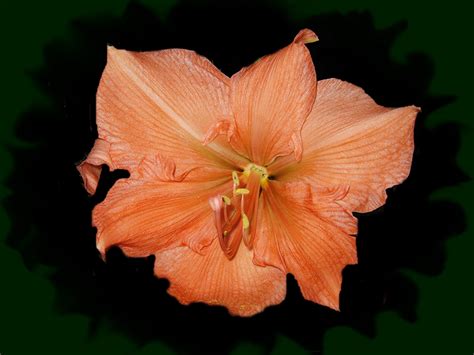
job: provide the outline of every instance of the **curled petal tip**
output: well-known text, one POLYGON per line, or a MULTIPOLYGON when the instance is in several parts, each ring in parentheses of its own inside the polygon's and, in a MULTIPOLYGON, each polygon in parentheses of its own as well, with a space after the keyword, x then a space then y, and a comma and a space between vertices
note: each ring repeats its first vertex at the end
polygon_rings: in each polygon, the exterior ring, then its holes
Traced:
POLYGON ((302 139, 300 133, 294 132, 291 137, 291 141, 294 155, 296 161, 299 162, 301 161, 303 152, 303 144, 302 139))
POLYGON ((108 43, 106 52, 107 56, 107 61, 113 60, 111 59, 113 58, 117 58, 117 56, 122 55, 128 51, 121 49, 114 47, 116 46, 110 45, 108 43))
POLYGON ((301 43, 305 44, 317 42, 319 39, 317 35, 311 30, 307 29, 303 29, 298 32, 293 41, 295 43, 301 43))
POLYGON ((99 238, 96 243, 96 247, 100 254, 101 259, 105 262, 106 262, 106 249, 105 244, 103 240, 99 238))
POLYGON ((231 129, 231 124, 229 119, 222 119, 214 124, 214 125, 210 127, 203 140, 202 141, 202 145, 207 145, 213 141, 217 136, 224 134, 228 134, 228 133, 231 129))
POLYGON ((107 53, 109 53, 113 52, 118 51, 118 49, 112 45, 107 44, 107 53))

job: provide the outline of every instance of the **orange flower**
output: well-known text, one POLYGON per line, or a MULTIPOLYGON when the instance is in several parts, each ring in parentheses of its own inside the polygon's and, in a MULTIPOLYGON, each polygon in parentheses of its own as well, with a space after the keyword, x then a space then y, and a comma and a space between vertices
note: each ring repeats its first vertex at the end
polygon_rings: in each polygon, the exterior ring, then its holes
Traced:
POLYGON ((393 109, 379 106, 360 88, 338 79, 323 80, 318 83, 310 54, 305 45, 318 39, 311 30, 301 30, 290 45, 273 54, 266 56, 229 78, 224 75, 208 60, 189 50, 175 49, 138 53, 108 47, 107 63, 97 93, 97 123, 99 137, 86 160, 78 166, 88 193, 95 193, 103 163, 114 169, 127 169, 131 178, 119 180, 93 212, 93 223, 97 228, 97 247, 103 255, 110 246, 117 245, 130 257, 156 256, 155 274, 170 280, 169 292, 182 303, 201 302, 225 306, 233 315, 250 316, 282 301, 286 293, 286 273, 293 273, 305 298, 338 310, 343 267, 357 262, 355 239, 358 224, 351 212, 367 212, 382 206, 386 199, 386 189, 403 181, 409 175, 414 145, 413 138, 414 122, 419 109, 413 106, 393 109))

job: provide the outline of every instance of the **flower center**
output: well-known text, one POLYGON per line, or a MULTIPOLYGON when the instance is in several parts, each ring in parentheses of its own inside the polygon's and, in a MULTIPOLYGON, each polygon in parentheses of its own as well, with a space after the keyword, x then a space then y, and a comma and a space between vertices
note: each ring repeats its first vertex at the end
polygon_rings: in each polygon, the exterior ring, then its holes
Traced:
POLYGON ((252 172, 260 176, 260 185, 263 189, 267 188, 268 184, 268 180, 269 176, 266 168, 262 166, 261 166, 251 163, 244 169, 243 174, 245 176, 248 178, 252 172))
POLYGON ((268 173, 266 168, 255 164, 251 163, 242 172, 232 171, 232 178, 233 185, 232 192, 232 196, 224 195, 220 195, 212 197, 209 202, 211 207, 214 212, 214 218, 220 244, 225 255, 230 259, 234 257, 240 245, 240 242, 243 238, 245 244, 249 249, 252 247, 256 229, 256 217, 261 189, 265 190, 268 186, 268 173))

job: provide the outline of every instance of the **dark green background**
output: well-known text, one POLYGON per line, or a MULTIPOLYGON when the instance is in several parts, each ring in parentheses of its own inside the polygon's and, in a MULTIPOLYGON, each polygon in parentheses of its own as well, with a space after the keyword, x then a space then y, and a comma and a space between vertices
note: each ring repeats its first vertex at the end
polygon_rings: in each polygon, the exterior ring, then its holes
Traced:
MULTIPOLYGON (((473 302, 474 264, 472 226, 474 218, 472 183, 467 183, 440 190, 433 195, 432 199, 448 199, 463 204, 469 225, 464 233, 446 241, 447 260, 443 274, 435 277, 422 276, 413 272, 405 272, 419 287, 418 321, 409 323, 391 313, 379 314, 377 322, 377 337, 370 339, 348 328, 332 328, 326 334, 324 344, 326 354, 367 354, 410 353, 470 354, 474 352, 473 302)), ((408 28, 396 41, 392 55, 398 61, 404 61, 408 53, 415 51, 427 54, 434 60, 435 74, 429 93, 435 95, 454 95, 458 99, 430 115, 427 122, 429 127, 434 127, 444 122, 453 121, 462 125, 462 144, 458 156, 459 166, 471 177, 474 173, 473 158, 473 79, 474 58, 473 53, 473 5, 463 1, 436 2, 382 1, 288 1, 275 1, 275 6, 287 8, 290 16, 300 18, 314 14, 336 11, 368 10, 374 17, 377 28, 384 28, 402 20, 407 20, 408 28)), ((140 348, 122 335, 115 333, 105 324, 101 325, 97 337, 88 337, 88 319, 81 315, 59 314, 54 310, 54 287, 44 276, 48 271, 41 268, 30 271, 26 269, 19 253, 0 243, 0 354, 4 355, 45 353, 80 354, 141 354, 170 353, 174 351, 159 343, 152 343, 140 348)), ((14 137, 15 119, 32 105, 48 105, 48 100, 34 87, 27 72, 43 65, 42 48, 51 41, 59 39, 67 40, 70 35, 69 23, 74 19, 102 14, 120 15, 127 5, 127 0, 56 2, 49 1, 32 1, 2 2, 0 6, 2 49, 2 100, 0 120, 0 181, 6 181, 15 164, 7 148, 24 144, 14 137)), ((305 349, 290 339, 279 336, 274 350, 276 354, 292 353, 306 353, 305 349)), ((175 1, 142 0, 164 19, 175 1)), ((10 228, 9 216, 3 207, 0 211, 0 242, 4 239, 10 228)), ((241 353, 262 351, 257 344, 243 343, 234 350, 241 353)), ((1 199, 7 197, 10 191, 2 185, 0 191, 1 199)))

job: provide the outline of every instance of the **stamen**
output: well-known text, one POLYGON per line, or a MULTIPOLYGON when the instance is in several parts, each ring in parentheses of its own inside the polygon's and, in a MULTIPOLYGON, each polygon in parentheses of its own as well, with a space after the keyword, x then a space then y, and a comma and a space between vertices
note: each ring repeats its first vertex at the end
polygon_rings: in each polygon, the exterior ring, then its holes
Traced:
POLYGON ((264 189, 268 188, 268 179, 269 175, 267 170, 265 167, 261 166, 251 163, 244 169, 243 176, 249 177, 251 173, 251 172, 255 173, 260 176, 260 186, 264 189))
POLYGON ((224 254, 229 260, 233 259, 237 252, 242 239, 246 247, 250 249, 253 247, 253 241, 255 237, 256 229, 258 205, 261 189, 267 188, 269 183, 268 173, 265 167, 259 166, 254 164, 250 164, 242 171, 232 171, 232 196, 226 195, 218 195, 208 200, 214 212, 216 229, 217 229, 219 243, 224 254))
POLYGON ((238 185, 239 187, 240 181, 240 179, 239 179, 237 171, 232 171, 232 177, 234 186, 234 190, 238 185))
POLYGON ((250 223, 248 218, 246 214, 244 213, 243 212, 241 216, 242 220, 242 233, 244 240, 244 242, 247 246, 247 242, 246 242, 249 238, 249 229, 250 223))
POLYGON ((246 195, 250 193, 250 191, 248 189, 244 188, 239 188, 235 190, 235 194, 238 195, 246 195))
POLYGON ((224 195, 222 197, 223 202, 227 205, 231 205, 231 200, 228 196, 224 195))
POLYGON ((218 195, 209 199, 209 203, 214 213, 214 221, 220 245, 226 257, 230 260, 236 255, 242 236, 242 231, 236 227, 238 224, 240 213, 236 213, 235 208, 232 204, 232 199, 230 205, 228 205, 223 201, 225 200, 224 195, 218 195), (234 209, 230 217, 227 214, 227 209, 234 209))
POLYGON ((265 174, 261 176, 260 181, 260 186, 264 189, 266 189, 268 186, 268 174, 265 174))
POLYGON ((244 212, 242 215, 242 219, 243 229, 248 229, 250 225, 249 219, 248 218, 246 214, 244 212))
POLYGON ((224 206, 223 211, 224 209, 224 222, 227 223, 228 223, 229 218, 228 217, 227 206, 224 206))
MULTIPOLYGON (((225 223, 229 222, 228 221, 228 216, 227 207, 231 205, 231 200, 228 196, 224 195, 222 195, 222 199, 225 205, 224 207, 223 205, 224 219, 225 223)), ((226 235, 226 231, 224 231, 224 236, 226 235)))
POLYGON ((252 164, 247 167, 248 179, 246 187, 250 192, 246 202, 245 217, 242 216, 242 224, 243 240, 246 247, 250 249, 253 247, 253 242, 256 233, 257 219, 257 214, 260 194, 261 188, 266 187, 266 180, 269 178, 265 168, 252 164))
POLYGON ((244 212, 244 196, 245 195, 241 194, 241 215, 242 217, 245 213, 244 212))

